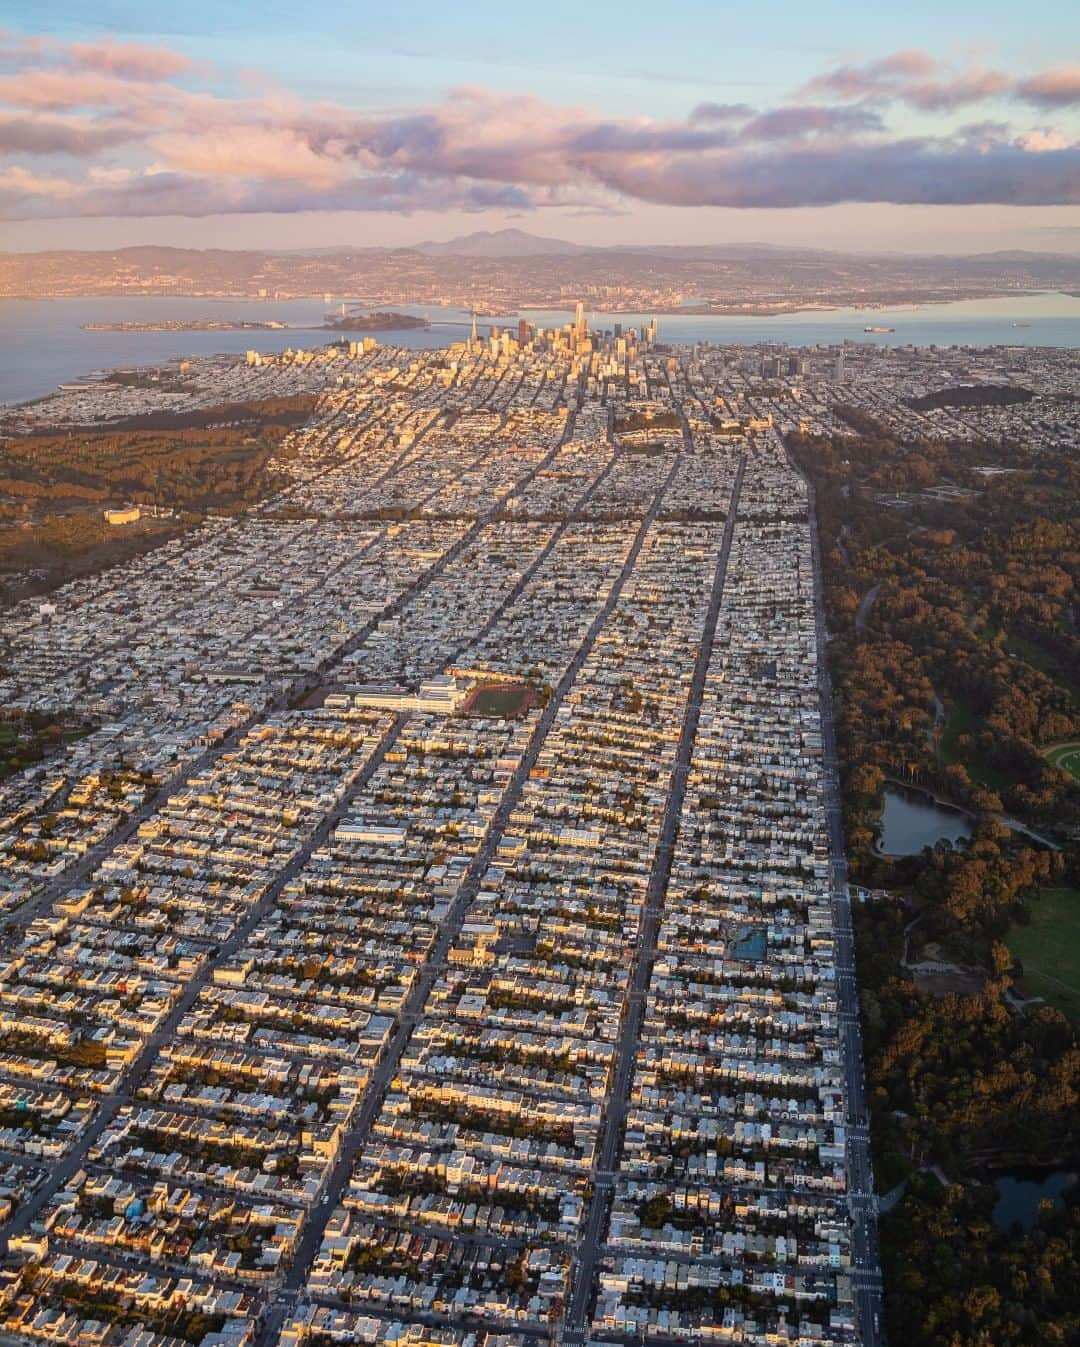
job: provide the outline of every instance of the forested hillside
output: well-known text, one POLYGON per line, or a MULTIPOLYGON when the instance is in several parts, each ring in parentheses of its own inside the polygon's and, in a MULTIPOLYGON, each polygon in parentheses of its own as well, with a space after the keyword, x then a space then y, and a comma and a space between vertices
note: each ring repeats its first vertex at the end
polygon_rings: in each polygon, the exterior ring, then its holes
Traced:
POLYGON ((851 877, 871 892, 856 908, 860 984, 878 1192, 890 1194, 881 1227, 890 1340, 912 1347, 992 1347, 1075 1342, 1080 1331, 1080 1187, 1067 1188, 1063 1205, 1043 1204, 1029 1232, 993 1221, 995 1174, 1027 1166, 1080 1170, 1080 861, 1080 788, 1058 746, 1080 739, 1080 649, 1075 608, 1080 567, 1080 466, 1066 453, 1041 446, 901 443, 860 413, 846 415, 857 437, 793 438, 789 448, 816 485, 851 877), (878 850, 883 794, 889 782, 922 788, 971 814, 970 841, 890 858, 878 850))
POLYGON ((262 500, 281 483, 270 462, 282 453, 282 442, 290 428, 305 421, 315 402, 309 394, 174 413, 156 413, 103 427, 93 426, 0 439, 0 571, 40 568, 53 582, 127 557, 197 522, 206 512, 231 513, 262 500), (135 527, 113 528, 104 520, 104 507, 130 503, 153 508, 135 527))

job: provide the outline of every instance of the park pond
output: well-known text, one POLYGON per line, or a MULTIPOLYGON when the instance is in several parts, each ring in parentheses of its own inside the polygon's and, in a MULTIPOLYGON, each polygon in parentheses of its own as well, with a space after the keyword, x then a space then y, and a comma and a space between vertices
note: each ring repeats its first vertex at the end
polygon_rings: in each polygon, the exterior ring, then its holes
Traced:
POLYGON ((926 847, 933 847, 943 839, 955 845, 971 837, 973 817, 963 809, 943 803, 923 790, 888 782, 884 789, 884 801, 878 849, 885 856, 917 855, 926 847))
POLYGON ((995 1175, 994 1182, 998 1195, 993 1212, 993 1220, 999 1228, 1008 1229, 1018 1222, 1025 1231, 1033 1228, 1040 1202, 1050 1199, 1059 1209, 1063 1204, 1065 1191, 1077 1182, 1078 1176, 1074 1171, 1062 1170, 1049 1171, 1026 1170, 995 1175))

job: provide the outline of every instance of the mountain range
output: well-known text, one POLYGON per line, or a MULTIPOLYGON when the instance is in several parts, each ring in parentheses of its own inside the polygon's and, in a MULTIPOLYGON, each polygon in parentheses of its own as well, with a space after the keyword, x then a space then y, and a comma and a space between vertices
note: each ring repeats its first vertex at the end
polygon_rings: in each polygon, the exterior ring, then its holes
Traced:
MULTIPOLYGON (((909 255, 893 250, 885 252, 841 253, 827 249, 753 241, 685 245, 656 243, 588 245, 548 236, 537 235, 518 228, 506 228, 495 231, 478 231, 441 241, 429 240, 397 248, 376 245, 360 249, 346 245, 320 251, 341 253, 359 251, 408 251, 428 256, 449 256, 493 259, 538 256, 582 256, 590 254, 634 253, 690 259, 714 259, 720 257, 747 259, 771 255, 780 256, 834 258, 842 256, 861 258, 901 258, 909 255)), ((1076 260, 1076 255, 1018 250, 1003 250, 981 254, 937 255, 943 257, 1017 262, 1039 257, 1051 257, 1076 260)), ((919 254, 924 259, 933 255, 919 254)))
POLYGON ((696 308, 717 312, 769 314, 798 308, 928 303, 1039 291, 1080 292, 1080 255, 1002 252, 962 257, 836 252, 758 243, 587 246, 512 228, 393 248, 350 245, 299 251, 188 249, 150 245, 98 251, 59 250, 0 254, 0 298, 99 295, 243 296, 282 299, 320 295, 365 297, 383 307, 407 304, 453 305, 493 312, 564 307, 568 296, 619 304, 626 310, 673 311, 691 297, 696 308))
POLYGON ((444 242, 427 241, 412 245, 410 250, 431 256, 489 257, 493 258, 548 255, 575 256, 594 250, 586 246, 555 238, 535 235, 517 228, 507 228, 496 231, 479 231, 456 237, 444 242))

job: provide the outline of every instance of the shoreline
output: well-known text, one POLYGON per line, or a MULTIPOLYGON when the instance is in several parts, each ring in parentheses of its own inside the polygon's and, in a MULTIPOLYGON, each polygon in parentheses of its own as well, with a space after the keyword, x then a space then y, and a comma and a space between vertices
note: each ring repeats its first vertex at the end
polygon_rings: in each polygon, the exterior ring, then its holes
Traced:
MULTIPOLYGON (((983 814, 972 808, 959 804, 940 795, 932 788, 903 781, 896 777, 886 775, 883 785, 922 796, 944 811, 958 814, 971 821, 973 827, 981 816, 996 820, 1011 831, 1021 833, 1054 852, 1061 852, 1061 846, 1052 839, 1038 832, 1028 825, 1005 812, 989 811, 983 814)), ((880 849, 880 834, 884 813, 884 797, 878 822, 878 834, 872 848, 883 859, 892 860, 916 853, 899 853, 885 852, 880 849)))
MULTIPOLYGON (((203 321, 193 320, 163 320, 156 322, 83 323, 78 330, 95 334, 185 333, 192 332, 330 332, 346 333, 355 332, 389 332, 426 330, 433 326, 429 320, 419 319, 397 323, 339 323, 309 324, 272 321, 242 321, 230 322, 208 319, 203 321)), ((413 315, 398 315, 403 319, 411 319, 413 315)))
MULTIPOLYGON (((796 302, 781 305, 751 304, 646 305, 642 308, 600 306, 586 309, 586 313, 616 317, 646 312, 665 317, 745 318, 789 318, 803 314, 870 313, 902 309, 913 310, 941 308, 956 303, 1035 298, 1042 295, 1062 295, 1068 298, 1080 298, 1072 292, 1037 288, 1023 289, 964 290, 946 297, 932 296, 902 296, 858 302, 796 302)), ((182 295, 156 290, 117 293, 110 290, 90 290, 56 295, 17 294, 0 296, 0 302, 52 302, 78 300, 172 299, 186 302, 193 300, 255 304, 290 303, 320 300, 325 292, 269 297, 228 293, 200 292, 182 295)), ((512 313, 487 315, 477 312, 478 321, 506 320, 520 314, 539 312, 572 313, 572 309, 550 302, 521 303, 512 313)), ((456 308, 468 313, 470 306, 401 299, 394 302, 416 308, 456 308)), ((222 326, 220 330, 262 327, 257 321, 239 322, 222 326)), ((295 330, 323 330, 320 325, 297 324, 295 330)), ((346 302, 364 302, 344 296, 346 302)), ((162 330, 155 327, 141 330, 162 330)))
MULTIPOLYGON (((306 318, 315 300, 248 300, 235 296, 217 301, 191 296, 174 296, 172 305, 155 296, 124 296, 139 301, 128 306, 90 299, 49 299, 49 307, 14 300, 0 310, 7 318, 5 344, 17 358, 0 394, 0 414, 6 418, 56 395, 58 383, 84 379, 89 370, 99 380, 115 370, 162 367, 183 359, 242 358, 245 345, 270 352, 292 346, 315 349, 350 337, 368 336, 402 349, 450 344, 467 336, 469 312, 444 304, 442 314, 411 304, 418 326, 345 331, 306 318), (47 340, 61 336, 61 329, 79 340, 81 355, 70 340, 67 358, 53 360, 47 340), (104 312, 116 321, 93 324, 104 340, 99 343, 82 326, 104 312), (35 362, 25 359, 26 340, 43 348, 35 362), (35 376, 43 370, 54 371, 46 386, 35 376), (174 316, 156 323, 151 316, 164 310, 174 316), (219 319, 199 309, 214 302, 219 319), (282 318, 281 324, 260 321, 263 315, 282 318), (192 326, 206 319, 206 329, 192 326), (181 315, 194 311, 191 321, 181 315)), ((753 345, 776 342, 784 348, 839 344, 852 340, 874 347, 954 345, 1003 349, 1017 348, 1080 349, 1080 301, 1058 291, 1041 289, 993 301, 942 302, 883 314, 880 309, 795 308, 789 312, 769 311, 767 322, 744 313, 734 316, 663 309, 664 344, 697 342, 753 345), (865 327, 885 317, 894 331, 879 336, 865 327)), ((609 329, 615 322, 640 323, 646 315, 625 310, 599 310, 592 326, 609 329)), ((570 321, 570 311, 521 310, 533 321, 556 327, 570 321)), ((476 315, 483 334, 491 323, 510 327, 516 315, 476 315)), ((375 300, 351 301, 374 309, 375 300)))

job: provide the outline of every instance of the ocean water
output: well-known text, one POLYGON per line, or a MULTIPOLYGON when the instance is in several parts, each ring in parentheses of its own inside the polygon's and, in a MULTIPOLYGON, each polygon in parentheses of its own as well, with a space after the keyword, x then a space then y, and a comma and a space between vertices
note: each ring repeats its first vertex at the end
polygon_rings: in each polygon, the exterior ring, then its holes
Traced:
MULTIPOLYGON (((846 340, 898 346, 980 346, 1007 345, 1080 347, 1080 298, 1049 291, 992 300, 967 300, 934 305, 909 305, 886 309, 843 308, 770 317, 658 315, 659 340, 680 343, 710 341, 724 343, 783 343, 789 345, 838 344, 846 340), (867 325, 895 328, 891 333, 864 333, 867 325)), ((614 322, 640 327, 650 314, 597 315, 590 321, 599 328, 610 328, 614 322)), ((571 316, 529 310, 527 317, 541 325, 568 321, 571 316)))
MULTIPOLYGON (((96 372, 122 367, 159 364, 180 357, 242 352, 251 349, 270 353, 298 346, 318 346, 345 334, 317 331, 329 307, 320 299, 281 301, 145 297, 107 297, 51 300, 0 300, 0 403, 18 403, 46 396, 60 384, 96 372), (82 323, 152 322, 170 320, 280 321, 290 325, 286 330, 126 332, 86 332, 82 323)), ((440 347, 467 334, 467 327, 448 326, 375 335, 411 347, 440 347)))
MULTIPOLYGON (((292 346, 324 344, 336 334, 316 331, 329 307, 320 299, 283 301, 148 297, 105 297, 50 300, 0 300, 0 403, 18 403, 45 396, 65 381, 112 368, 162 363, 175 358, 254 349, 268 353, 292 346), (183 332, 85 332, 80 325, 89 322, 150 322, 168 320, 277 320, 291 325, 286 330, 183 332)), ((830 344, 854 340, 900 345, 1016 345, 1080 347, 1080 297, 1051 293, 888 309, 842 309, 766 318, 659 314, 659 339, 674 342, 830 344), (865 325, 894 327, 892 333, 866 334, 865 325)), ((429 315, 432 328, 374 335, 384 342, 414 348, 444 346, 467 335, 469 318, 464 310, 401 305, 399 311, 429 315)), ((591 314, 594 327, 641 326, 649 313, 591 314)), ((541 326, 558 326, 572 319, 570 312, 529 310, 524 315, 541 326)), ((482 333, 494 323, 516 322, 516 314, 478 322, 482 333)))

